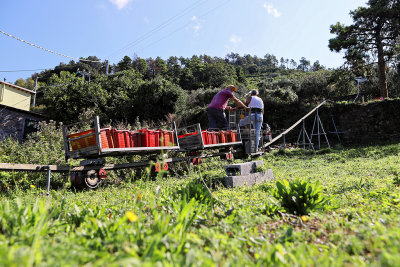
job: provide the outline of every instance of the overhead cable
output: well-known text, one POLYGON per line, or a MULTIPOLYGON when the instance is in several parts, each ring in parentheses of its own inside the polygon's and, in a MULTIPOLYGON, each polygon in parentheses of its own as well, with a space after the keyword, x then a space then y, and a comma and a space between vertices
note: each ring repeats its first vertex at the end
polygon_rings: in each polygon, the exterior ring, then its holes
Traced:
POLYGON ((0 70, 0 72, 27 72, 36 71, 47 70, 45 69, 33 69, 31 70, 0 70))
POLYGON ((45 51, 51 53, 64 57, 72 59, 79 61, 92 62, 102 62, 100 61, 96 61, 84 59, 80 59, 63 54, 47 49, 37 45, 29 42, 5 32, 1 30, 0 29, 0 33, 1 33, 7 36, 15 39, 26 44, 30 45, 45 51))
MULTIPOLYGON (((136 51, 139 51, 137 52, 144 50, 153 45, 166 38, 171 36, 173 34, 181 30, 189 25, 193 23, 192 21, 188 23, 187 23, 181 27, 166 35, 157 40, 142 48, 136 51)), ((232 0, 228 0, 209 10, 198 17, 198 19, 205 17, 205 16, 219 8, 223 6, 232 0)))
POLYGON ((108 56, 119 54, 128 49, 147 39, 152 36, 152 34, 166 27, 183 16, 196 7, 208 1, 209 0, 201 0, 199 1, 198 1, 192 5, 184 9, 172 17, 165 21, 160 24, 148 32, 142 35, 134 41, 128 44, 122 48, 116 51, 110 55, 108 56))

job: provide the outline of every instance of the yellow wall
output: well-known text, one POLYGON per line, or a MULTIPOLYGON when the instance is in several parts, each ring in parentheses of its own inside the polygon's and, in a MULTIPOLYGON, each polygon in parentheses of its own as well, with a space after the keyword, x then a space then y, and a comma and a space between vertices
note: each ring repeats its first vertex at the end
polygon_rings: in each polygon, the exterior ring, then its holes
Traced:
POLYGON ((31 94, 27 92, 22 91, 4 84, 0 84, 0 104, 28 111, 30 110, 31 94))

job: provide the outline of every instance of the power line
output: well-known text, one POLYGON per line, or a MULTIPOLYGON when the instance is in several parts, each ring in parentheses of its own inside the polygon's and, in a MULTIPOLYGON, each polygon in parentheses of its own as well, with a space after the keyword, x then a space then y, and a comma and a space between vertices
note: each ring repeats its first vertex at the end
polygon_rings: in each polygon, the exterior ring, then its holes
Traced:
POLYGON ((47 69, 35 69, 31 70, 0 70, 0 72, 26 72, 30 71, 28 72, 34 71, 38 71, 45 70, 47 69))
MULTIPOLYGON (((166 35, 157 40, 142 48, 136 51, 138 51, 138 52, 148 48, 149 47, 153 45, 166 38, 171 36, 173 34, 183 29, 189 25, 193 23, 194 22, 190 22, 188 23, 187 23, 181 27, 166 35)), ((223 6, 232 0, 228 0, 209 10, 198 17, 199 19, 203 17, 204 17, 210 13, 223 6)))
POLYGON ((0 29, 0 33, 1 33, 7 36, 15 39, 26 44, 30 45, 45 51, 51 53, 64 57, 80 61, 93 62, 100 62, 102 61, 97 61, 82 59, 80 59, 63 54, 47 49, 37 45, 29 42, 5 32, 1 30, 0 29))
POLYGON ((134 41, 128 44, 122 48, 109 55, 109 56, 119 54, 128 49, 149 38, 154 33, 164 28, 180 18, 196 7, 208 1, 209 0, 201 0, 199 1, 198 1, 192 5, 184 9, 175 15, 154 28, 141 36, 134 41))

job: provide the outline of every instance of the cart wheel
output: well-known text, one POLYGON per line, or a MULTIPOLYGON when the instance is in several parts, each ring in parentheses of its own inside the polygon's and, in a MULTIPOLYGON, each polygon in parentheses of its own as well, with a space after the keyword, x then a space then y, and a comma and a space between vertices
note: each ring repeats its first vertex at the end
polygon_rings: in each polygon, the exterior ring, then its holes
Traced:
POLYGON ((229 153, 230 155, 230 160, 233 160, 234 158, 233 153, 229 153))
POLYGON ((167 162, 164 162, 163 166, 163 170, 167 171, 169 167, 167 162))
POLYGON ((225 156, 227 160, 230 160, 230 153, 226 153, 225 156))
POLYGON ((202 158, 198 158, 198 165, 201 165, 202 163, 202 158))
POLYGON ((98 175, 101 180, 102 180, 106 179, 106 175, 107 177, 106 172, 104 169, 100 169, 98 172, 98 175))
POLYGON ((197 158, 193 158, 192 162, 194 166, 195 165, 198 165, 198 159, 197 158))
POLYGON ((98 174, 95 170, 91 170, 87 172, 86 175, 85 180, 84 178, 85 183, 89 188, 94 189, 98 187, 101 181, 99 178, 98 174))
POLYGON ((156 163, 155 166, 155 171, 158 172, 161 170, 161 166, 160 163, 156 163))

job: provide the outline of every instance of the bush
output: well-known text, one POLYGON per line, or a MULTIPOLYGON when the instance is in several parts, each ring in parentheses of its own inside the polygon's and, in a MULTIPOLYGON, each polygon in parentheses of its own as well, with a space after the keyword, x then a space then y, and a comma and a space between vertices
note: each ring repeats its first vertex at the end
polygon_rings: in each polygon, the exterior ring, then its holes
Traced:
POLYGON ((318 183, 311 183, 310 180, 303 180, 297 179, 294 181, 290 181, 284 180, 276 182, 276 190, 273 191, 273 196, 280 201, 282 207, 289 213, 299 215, 306 215, 311 211, 316 209, 323 208, 327 201, 325 197, 322 194, 322 190, 318 183))
MULTIPOLYGON (((0 141, 0 162, 27 164, 38 164, 49 165, 53 164, 57 165, 65 162, 62 132, 60 127, 54 122, 40 122, 40 131, 30 134, 23 144, 21 144, 16 140, 10 138, 2 141, 0 141)), ((14 173, 0 172, 0 191, 12 191, 16 188, 27 189, 33 185, 38 186, 44 186, 46 183, 46 173, 28 173, 18 172, 14 173)), ((52 176, 52 185, 58 187, 63 185, 63 179, 60 174, 54 173, 52 176)))

